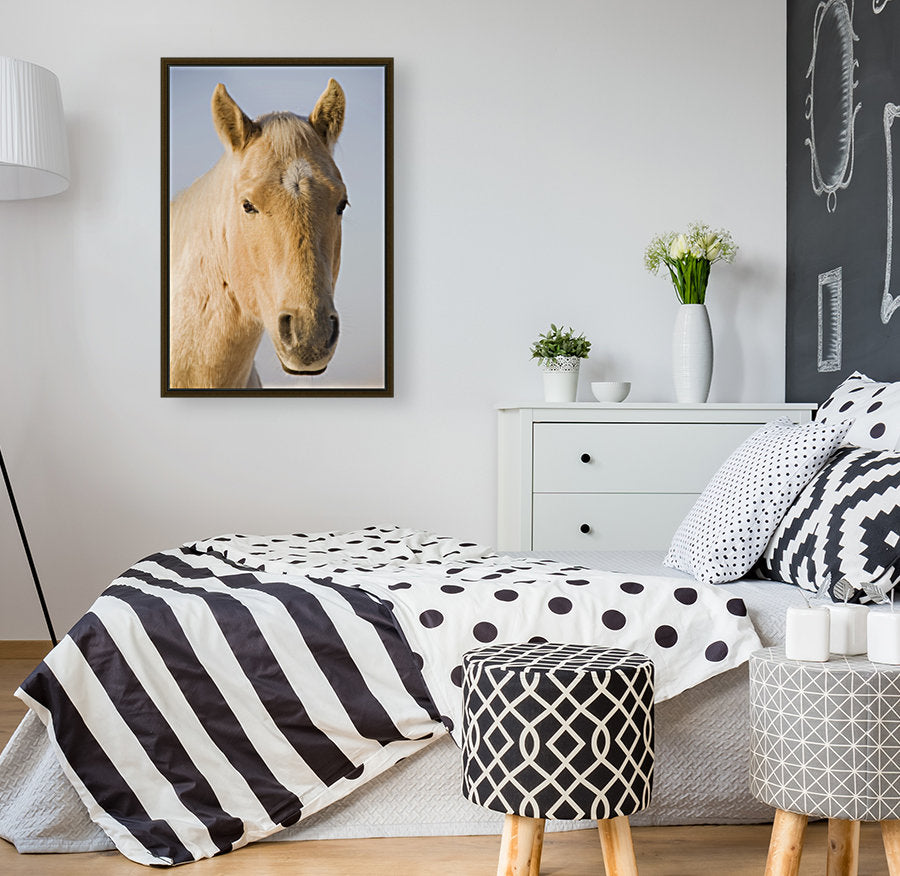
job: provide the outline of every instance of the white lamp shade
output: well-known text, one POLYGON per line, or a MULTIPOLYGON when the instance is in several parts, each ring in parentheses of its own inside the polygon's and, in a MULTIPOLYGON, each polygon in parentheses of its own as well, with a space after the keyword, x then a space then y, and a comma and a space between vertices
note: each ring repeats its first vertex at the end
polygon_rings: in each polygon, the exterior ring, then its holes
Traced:
POLYGON ((26 199, 58 194, 69 186, 69 161, 61 94, 57 78, 52 72, 35 64, 7 57, 0 57, 0 200, 26 199))

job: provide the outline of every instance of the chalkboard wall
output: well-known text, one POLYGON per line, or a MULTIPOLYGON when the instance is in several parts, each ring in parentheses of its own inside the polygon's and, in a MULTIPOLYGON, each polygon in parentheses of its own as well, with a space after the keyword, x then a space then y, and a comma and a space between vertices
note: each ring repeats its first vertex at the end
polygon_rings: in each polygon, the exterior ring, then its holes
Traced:
POLYGON ((900 380, 900 0, 787 0, 787 291, 786 400, 791 401, 822 401, 843 378, 857 369, 877 380, 900 380))

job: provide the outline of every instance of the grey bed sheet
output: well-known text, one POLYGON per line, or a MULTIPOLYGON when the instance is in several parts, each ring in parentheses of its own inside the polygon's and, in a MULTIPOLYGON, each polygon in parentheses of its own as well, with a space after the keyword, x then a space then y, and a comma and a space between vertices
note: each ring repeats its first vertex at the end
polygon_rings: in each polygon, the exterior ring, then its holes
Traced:
MULTIPOLYGON (((746 665, 713 678, 656 707, 656 770, 653 800, 647 810, 630 818, 634 825, 755 823, 771 819, 772 810, 752 798, 748 789, 749 741, 746 665)), ((273 840, 492 834, 500 831, 503 816, 469 803, 462 795, 459 751, 449 737, 442 737, 424 750, 394 767, 346 798, 275 836, 273 840)), ((68 852, 112 849, 112 843, 92 821, 58 764, 39 719, 29 713, 0 756, 0 836, 14 843, 20 852, 68 852)), ((720 586, 743 598, 764 646, 783 642, 785 609, 805 601, 798 588, 749 579, 720 586)), ((564 562, 631 574, 682 575, 663 566, 661 552, 541 552, 514 556, 544 556, 564 562)), ((548 831, 588 827, 593 823, 550 821, 548 831)))

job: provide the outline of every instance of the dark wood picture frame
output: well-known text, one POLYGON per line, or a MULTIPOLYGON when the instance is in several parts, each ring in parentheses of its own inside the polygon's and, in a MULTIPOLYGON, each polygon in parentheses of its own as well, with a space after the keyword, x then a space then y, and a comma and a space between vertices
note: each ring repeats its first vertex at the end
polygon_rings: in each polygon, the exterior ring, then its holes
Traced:
POLYGON ((161 396, 254 396, 393 397, 393 58, 161 58, 161 396), (263 176, 277 191, 254 188, 262 177, 242 167, 238 178, 233 153, 250 162, 251 143, 256 150, 253 171, 259 167, 264 118, 278 115, 308 132, 290 130, 290 144, 303 140, 311 151, 300 156, 281 147, 263 176), (241 238, 254 219, 253 234, 279 234, 261 251, 258 238, 241 238), (228 375, 247 371, 247 355, 253 355, 252 374, 246 385, 228 375), (232 313, 241 315, 242 353, 237 351, 232 313), (178 226, 172 226, 174 196, 192 188, 180 201, 178 226), (287 206, 286 191, 292 198, 309 199, 301 207, 287 206), (259 208, 250 202, 249 191, 261 192, 259 208), (227 369, 215 358, 227 346, 227 369), (247 342, 246 318, 255 320, 247 342), (253 347, 253 332, 261 331, 259 346, 253 347))

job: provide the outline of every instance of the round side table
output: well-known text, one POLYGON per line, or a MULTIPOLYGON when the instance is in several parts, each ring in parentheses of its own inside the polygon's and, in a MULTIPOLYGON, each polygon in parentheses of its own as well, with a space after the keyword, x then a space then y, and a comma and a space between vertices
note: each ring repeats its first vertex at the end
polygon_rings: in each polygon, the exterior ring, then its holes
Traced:
POLYGON ((808 816, 829 818, 828 876, 856 876, 858 865, 859 821, 880 821, 891 876, 900 876, 900 757, 900 667, 872 663, 864 657, 840 657, 835 655, 825 664, 788 660, 782 647, 754 652, 750 661, 751 745, 750 785, 753 795, 776 810, 766 869, 767 876, 794 876, 798 871, 808 816))

